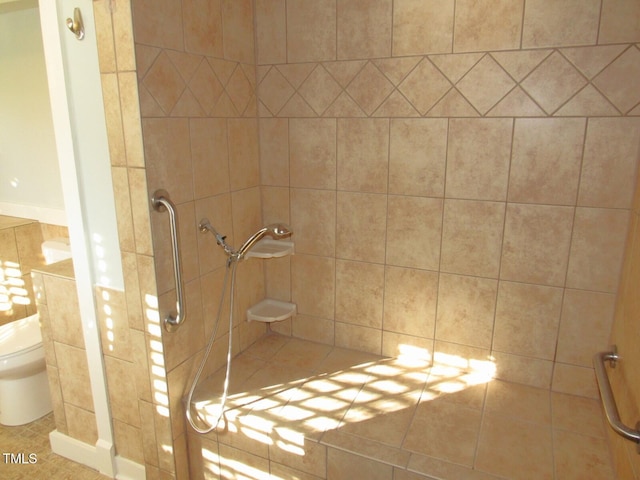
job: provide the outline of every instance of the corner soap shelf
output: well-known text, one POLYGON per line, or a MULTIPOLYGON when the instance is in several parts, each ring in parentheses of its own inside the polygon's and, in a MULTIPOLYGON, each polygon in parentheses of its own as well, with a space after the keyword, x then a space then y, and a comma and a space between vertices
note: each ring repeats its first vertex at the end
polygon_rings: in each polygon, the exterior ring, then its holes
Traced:
POLYGON ((265 299, 247 310, 247 319, 250 321, 254 320, 269 323, 284 320, 292 316, 296 313, 297 308, 295 304, 271 299, 265 299))
MULTIPOLYGON (((247 310, 247 320, 264 322, 268 323, 285 320, 293 316, 297 312, 297 308, 296 304, 267 298, 258 303, 247 310)), ((276 240, 269 238, 264 238, 258 242, 246 253, 245 257, 252 258, 250 257, 265 259, 283 257, 294 253, 294 242, 286 240, 276 240)))
POLYGON ((292 241, 276 240, 269 238, 264 238, 257 242, 245 255, 245 257, 250 258, 250 257, 267 259, 268 258, 276 258, 286 256, 294 253, 294 244, 292 241))

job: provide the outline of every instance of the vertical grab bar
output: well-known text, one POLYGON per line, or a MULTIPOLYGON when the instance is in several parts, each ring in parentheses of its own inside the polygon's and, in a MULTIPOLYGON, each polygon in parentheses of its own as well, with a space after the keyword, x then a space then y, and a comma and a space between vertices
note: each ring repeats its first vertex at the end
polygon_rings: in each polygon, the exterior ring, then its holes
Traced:
POLYGON ((609 352, 601 352, 594 355, 593 360, 596 378, 603 404, 606 418, 614 431, 626 439, 633 441, 638 444, 638 451, 640 454, 640 422, 637 423, 635 430, 623 424, 620 418, 606 370, 605 365, 605 361, 610 361, 614 367, 619 358, 615 346, 614 350, 609 352))
POLYGON ((186 305, 182 285, 182 278, 180 258, 180 252, 177 221, 176 208, 165 190, 160 189, 155 191, 151 200, 154 210, 162 213, 165 209, 169 213, 173 263, 174 277, 176 288, 176 314, 168 313, 164 319, 164 327, 169 332, 174 332, 183 324, 186 317, 186 305))

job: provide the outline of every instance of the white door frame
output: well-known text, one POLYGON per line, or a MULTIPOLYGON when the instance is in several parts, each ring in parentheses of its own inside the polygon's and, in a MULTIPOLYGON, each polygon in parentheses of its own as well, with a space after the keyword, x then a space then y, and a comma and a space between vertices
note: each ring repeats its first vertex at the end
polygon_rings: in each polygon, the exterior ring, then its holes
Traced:
MULTIPOLYGON (((65 50, 62 35, 73 35, 64 24, 64 18, 72 16, 74 7, 81 7, 86 27, 86 36, 78 48, 84 48, 95 61, 95 65, 84 65, 87 75, 87 82, 96 82, 101 99, 100 77, 97 60, 97 51, 92 0, 65 1, 63 13, 61 6, 63 0, 39 0, 40 17, 53 120, 69 234, 72 245, 75 276, 84 338, 97 426, 98 439, 95 446, 88 446, 55 432, 51 437, 54 452, 97 469, 105 475, 116 477, 116 467, 114 441, 109 402, 95 298, 96 273, 92 267, 94 261, 92 257, 90 232, 84 210, 82 178, 77 166, 77 147, 74 135, 74 114, 70 97, 75 94, 68 86, 65 68, 65 50)), ((97 128, 102 128, 106 140, 106 129, 103 110, 94 112, 97 128)))

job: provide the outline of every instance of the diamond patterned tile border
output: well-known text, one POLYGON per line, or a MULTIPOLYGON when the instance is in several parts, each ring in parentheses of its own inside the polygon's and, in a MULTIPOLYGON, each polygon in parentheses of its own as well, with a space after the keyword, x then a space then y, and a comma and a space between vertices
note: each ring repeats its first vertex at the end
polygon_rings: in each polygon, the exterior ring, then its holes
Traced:
POLYGON ((628 79, 640 77, 640 50, 637 45, 606 46, 523 50, 478 53, 446 54, 362 60, 276 65, 258 70, 259 115, 269 116, 292 117, 462 117, 486 116, 491 117, 600 116, 640 115, 640 83, 628 79))
POLYGON ((630 47, 594 79, 593 83, 623 114, 635 107, 640 101, 640 59, 640 50, 636 47, 630 47))
MULTIPOLYGON (((256 116, 256 69, 252 66, 243 65, 236 62, 168 50, 162 51, 142 49, 146 53, 140 74, 139 85, 141 109, 142 116, 218 117, 256 116)), ((290 86, 290 96, 296 91, 290 86)), ((282 102, 283 106, 288 97, 282 102)))
POLYGON ((145 50, 138 63, 141 109, 144 115, 215 116, 350 117, 416 117, 523 116, 527 117, 554 116, 640 116, 640 82, 634 80, 640 77, 640 46, 633 44, 551 49, 544 49, 384 58, 380 59, 289 64, 256 67, 216 58, 155 49, 145 50))
POLYGON ((586 85, 587 81, 564 57, 555 51, 551 56, 546 59, 539 67, 522 82, 521 87, 549 114, 551 114, 586 85))
POLYGON ((457 84, 458 89, 481 114, 484 114, 511 90, 515 86, 515 82, 511 78, 488 54, 479 61, 457 84))

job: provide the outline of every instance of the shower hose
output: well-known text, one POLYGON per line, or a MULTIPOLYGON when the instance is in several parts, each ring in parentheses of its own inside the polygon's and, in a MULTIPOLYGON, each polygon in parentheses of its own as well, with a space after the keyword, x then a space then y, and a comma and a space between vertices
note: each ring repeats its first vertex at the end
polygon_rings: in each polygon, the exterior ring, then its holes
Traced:
POLYGON ((222 290, 217 312, 215 325, 209 340, 204 354, 192 383, 187 397, 186 414, 187 419, 192 428, 199 434, 206 434, 216 430, 219 423, 225 413, 225 406, 228 394, 229 382, 232 358, 233 319, 234 305, 234 296, 236 280, 236 271, 240 257, 234 253, 229 256, 226 267, 222 290), (204 428, 199 427, 194 420, 192 413, 192 397, 209 355, 218 331, 223 306, 228 282, 228 278, 230 269, 231 271, 230 301, 229 318, 229 334, 225 376, 223 389, 218 416, 214 422, 209 424, 201 415, 197 414, 198 420, 207 426, 204 428))

